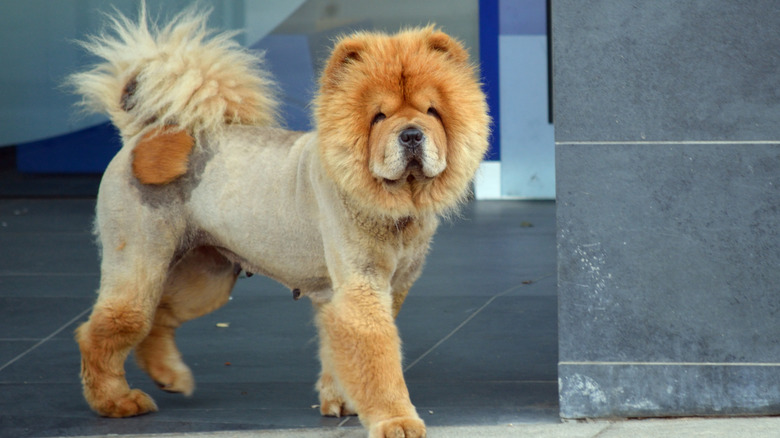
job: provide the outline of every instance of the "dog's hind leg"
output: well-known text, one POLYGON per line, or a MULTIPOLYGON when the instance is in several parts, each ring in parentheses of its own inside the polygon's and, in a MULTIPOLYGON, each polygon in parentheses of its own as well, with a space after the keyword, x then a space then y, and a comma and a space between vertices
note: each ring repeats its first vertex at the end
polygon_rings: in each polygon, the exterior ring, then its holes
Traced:
POLYGON ((137 389, 130 389, 125 378, 124 363, 131 349, 145 337, 150 330, 153 316, 161 295, 173 250, 149 251, 141 255, 137 248, 125 248, 123 242, 120 247, 105 249, 105 240, 99 296, 89 319, 77 329, 76 336, 82 356, 81 369, 84 396, 92 409, 101 415, 111 417, 125 417, 138 415, 157 410, 155 403, 148 395, 137 389))
POLYGON ((238 275, 233 264, 211 247, 200 247, 190 251, 176 264, 166 282, 162 297, 156 311, 152 327, 149 333, 135 349, 136 361, 163 390, 191 395, 195 386, 191 371, 183 361, 174 339, 176 329, 184 322, 199 317, 219 308, 227 302, 238 275))

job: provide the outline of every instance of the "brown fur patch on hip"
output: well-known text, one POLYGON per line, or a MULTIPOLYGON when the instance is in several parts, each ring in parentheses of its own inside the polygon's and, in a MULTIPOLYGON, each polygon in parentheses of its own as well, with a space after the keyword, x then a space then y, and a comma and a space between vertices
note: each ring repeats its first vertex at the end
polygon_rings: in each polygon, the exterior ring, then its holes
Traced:
POLYGON ((189 156, 195 142, 194 138, 185 131, 173 131, 170 127, 165 129, 155 129, 145 134, 140 140, 133 150, 133 161, 132 166, 134 174, 139 181, 144 184, 161 185, 170 183, 187 172, 189 156))

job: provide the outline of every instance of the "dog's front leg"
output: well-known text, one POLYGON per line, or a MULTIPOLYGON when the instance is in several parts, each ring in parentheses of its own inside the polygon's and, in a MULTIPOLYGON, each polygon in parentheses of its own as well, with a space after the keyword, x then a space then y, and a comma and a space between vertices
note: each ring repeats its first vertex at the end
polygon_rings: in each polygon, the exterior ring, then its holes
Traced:
POLYGON ((322 345, 321 352, 323 365, 327 365, 347 399, 356 409, 361 421, 369 429, 371 438, 395 437, 425 437, 425 427, 411 402, 404 379, 401 364, 400 338, 393 319, 390 293, 372 289, 368 284, 353 284, 335 292, 331 301, 318 307, 317 320, 322 345))

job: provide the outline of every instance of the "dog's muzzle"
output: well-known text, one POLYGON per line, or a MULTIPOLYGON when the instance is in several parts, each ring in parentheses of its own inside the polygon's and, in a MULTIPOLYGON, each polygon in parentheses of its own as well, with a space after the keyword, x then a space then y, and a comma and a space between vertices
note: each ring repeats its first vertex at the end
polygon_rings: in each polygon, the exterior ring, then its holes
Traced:
POLYGON ((397 134, 396 140, 393 145, 394 149, 391 165, 386 169, 383 180, 387 186, 397 186, 404 183, 423 182, 433 178, 442 170, 437 170, 435 163, 430 155, 431 139, 418 126, 409 125, 397 134))
POLYGON ((426 140, 425 136, 421 130, 415 127, 411 127, 402 131, 399 135, 399 144, 403 149, 403 153, 406 164, 405 178, 408 183, 414 180, 422 180, 427 178, 423 172, 423 147, 426 140))
POLYGON ((422 147, 425 137, 423 133, 418 128, 412 127, 402 131, 399 136, 399 143, 404 149, 404 153, 407 158, 407 162, 413 159, 421 159, 422 153, 422 147))

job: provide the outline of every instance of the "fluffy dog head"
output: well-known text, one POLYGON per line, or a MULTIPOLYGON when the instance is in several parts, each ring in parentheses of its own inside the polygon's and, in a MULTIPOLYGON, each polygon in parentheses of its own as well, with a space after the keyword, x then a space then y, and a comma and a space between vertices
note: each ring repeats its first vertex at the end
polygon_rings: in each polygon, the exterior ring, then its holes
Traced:
POLYGON ((346 195, 359 206, 392 217, 413 216, 421 212, 443 213, 455 207, 467 194, 469 185, 487 149, 490 122, 485 97, 467 53, 460 43, 432 27, 402 31, 397 34, 357 33, 339 40, 321 78, 320 91, 314 105, 321 159, 329 175, 346 195))

